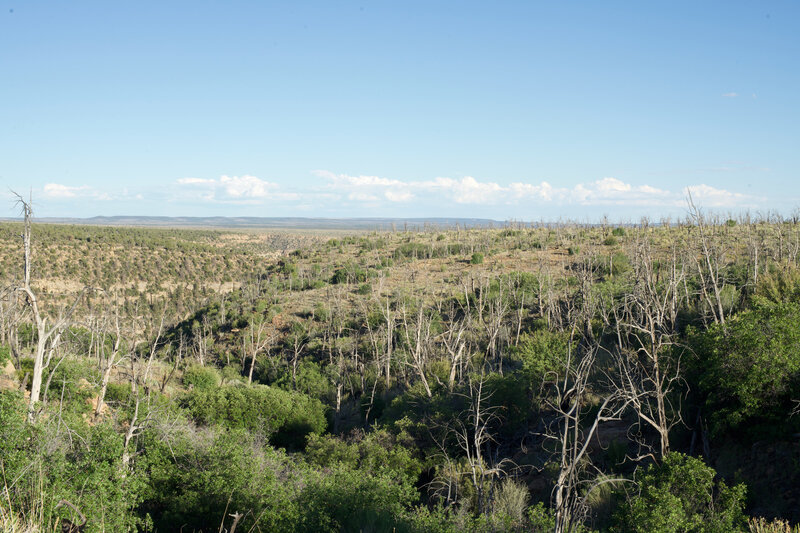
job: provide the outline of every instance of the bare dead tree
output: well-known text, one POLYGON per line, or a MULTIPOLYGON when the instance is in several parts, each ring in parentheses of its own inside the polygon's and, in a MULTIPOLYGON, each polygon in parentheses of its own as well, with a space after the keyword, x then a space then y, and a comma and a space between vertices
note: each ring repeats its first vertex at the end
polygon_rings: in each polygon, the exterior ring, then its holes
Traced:
POLYGON ((725 325, 725 313, 722 301, 721 293, 724 282, 722 278, 719 252, 713 244, 709 235, 706 217, 694 203, 690 191, 687 191, 687 200, 690 218, 697 227, 699 234, 701 259, 693 255, 701 281, 701 288, 702 294, 711 311, 715 323, 725 325))
POLYGON ((594 416, 584 421, 584 416, 591 406, 588 400, 588 393, 596 394, 601 393, 589 384, 593 373, 597 347, 591 347, 582 354, 577 354, 577 361, 573 364, 572 342, 570 342, 565 375, 560 381, 556 375, 551 383, 552 393, 545 402, 555 415, 555 431, 545 436, 556 442, 559 467, 559 472, 552 492, 555 515, 555 533, 573 532, 584 519, 588 511, 587 499, 592 490, 603 484, 616 480, 587 475, 596 470, 588 455, 590 444, 602 423, 621 419, 627 407, 627 399, 618 392, 619 387, 608 387, 602 394, 594 416))
POLYGON ((469 351, 468 342, 468 334, 470 327, 470 314, 464 310, 457 310, 454 302, 450 299, 447 314, 450 318, 444 330, 439 336, 447 354, 450 362, 450 371, 448 381, 448 390, 452 391, 456 380, 457 375, 463 375, 463 371, 469 351))
MULTIPOLYGON (((385 372, 386 386, 387 390, 391 388, 391 371, 392 357, 394 342, 393 341, 396 317, 391 305, 390 299, 386 297, 381 302, 380 306, 384 322, 385 336, 385 365, 384 363, 385 372)), ((383 281, 381 277, 381 286, 383 281)))
POLYGON ((641 420, 659 434, 659 458, 669 453, 669 431, 682 421, 679 409, 672 405, 671 398, 683 382, 680 371, 680 357, 669 353, 675 343, 676 334, 675 329, 680 297, 680 288, 685 279, 683 264, 679 261, 677 252, 674 248, 670 258, 663 258, 658 267, 646 235, 634 242, 633 259, 633 285, 623 298, 620 308, 612 307, 617 336, 617 348, 616 361, 623 393, 628 399, 641 420))
POLYGON ((468 387, 470 404, 467 414, 466 421, 458 420, 455 432, 456 441, 466 458, 469 475, 476 493, 476 510, 483 515, 488 512, 495 482, 505 473, 503 469, 506 461, 497 462, 489 447, 495 441, 490 431, 490 426, 497 418, 496 409, 486 406, 485 402, 489 399, 484 390, 485 376, 482 372, 479 378, 470 381, 468 387))
POLYGON ((297 390, 297 372, 301 354, 302 354, 309 340, 305 325, 301 322, 297 321, 292 323, 289 329, 287 340, 290 350, 290 365, 292 381, 292 386, 293 390, 297 390))
POLYGON ((32 254, 31 234, 33 213, 30 199, 26 201, 22 196, 14 193, 23 215, 23 232, 21 236, 23 243, 23 277, 22 286, 16 289, 23 295, 32 314, 37 333, 37 343, 34 355, 34 366, 31 384, 31 391, 28 408, 28 419, 32 422, 35 418, 35 408, 40 399, 43 375, 43 371, 49 364, 56 346, 60 343, 62 335, 69 324, 72 316, 88 288, 84 288, 77 296, 70 307, 61 311, 51 325, 47 323, 49 318, 40 307, 38 299, 31 286, 32 254))
POLYGON ((488 405, 490 395, 485 391, 486 376, 483 370, 479 375, 469 378, 465 393, 456 393, 468 402, 467 408, 451 421, 437 427, 442 430, 438 437, 432 433, 433 440, 437 445, 443 458, 444 465, 431 484, 431 490, 449 505, 457 502, 463 477, 474 490, 474 510, 480 514, 486 514, 490 510, 496 482, 503 477, 510 459, 497 460, 497 453, 493 453, 492 444, 496 443, 490 428, 498 421, 497 408, 488 405), (462 455, 464 459, 456 459, 451 456, 452 443, 462 455))
POLYGON ((500 337, 504 327, 507 313, 509 308, 509 304, 507 296, 504 292, 504 284, 500 283, 497 284, 498 289, 496 293, 489 290, 490 285, 487 279, 486 284, 481 286, 481 294, 485 291, 490 294, 481 297, 481 311, 479 314, 480 322, 484 329, 486 337, 487 347, 487 355, 491 361, 496 362, 498 371, 502 376, 503 370, 503 361, 502 357, 503 351, 499 343, 500 337))
POLYGON ((124 357, 120 356, 122 337, 118 305, 115 305, 115 311, 113 319, 115 332, 113 346, 105 360, 102 356, 105 351, 105 337, 107 333, 104 328, 100 333, 100 349, 98 352, 98 358, 101 362, 102 368, 101 388, 98 394, 97 403, 94 413, 94 417, 99 417, 102 412, 106 393, 113 369, 122 363, 124 357))
POLYGON ((409 319, 409 315, 405 303, 402 304, 401 310, 403 325, 403 332, 410 361, 405 362, 414 369, 419 377, 428 397, 432 398, 432 393, 425 373, 430 343, 432 336, 432 319, 425 311, 422 301, 418 301, 415 315, 409 319))
POLYGON ((132 455, 130 449, 133 441, 145 428, 150 420, 151 413, 148 411, 145 417, 141 417, 142 404, 150 405, 152 387, 150 383, 150 375, 156 355, 161 345, 161 338, 163 334, 166 310, 163 310, 157 328, 154 332, 152 326, 147 329, 145 334, 150 333, 152 338, 148 343, 145 353, 147 357, 143 370, 140 369, 141 363, 140 358, 136 354, 136 343, 131 343, 130 366, 130 377, 134 407, 130 422, 124 436, 122 459, 123 472, 128 472, 132 455))
POLYGON ((211 325, 207 315, 204 315, 201 324, 199 324, 193 328, 194 352, 200 366, 204 366, 208 356, 209 345, 212 341, 211 325))
POLYGON ((252 379, 258 355, 272 344, 278 332, 270 331, 270 323, 261 315, 255 322, 251 322, 248 327, 243 336, 243 352, 250 357, 250 367, 248 373, 248 384, 252 384, 252 379))

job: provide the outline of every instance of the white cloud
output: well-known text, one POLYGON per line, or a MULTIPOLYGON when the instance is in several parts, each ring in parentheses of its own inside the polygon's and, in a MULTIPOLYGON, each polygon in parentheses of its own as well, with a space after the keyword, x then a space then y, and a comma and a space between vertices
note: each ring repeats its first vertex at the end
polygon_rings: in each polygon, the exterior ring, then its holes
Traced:
POLYGON ((80 186, 71 186, 54 183, 46 183, 43 188, 43 194, 45 198, 59 200, 85 198, 101 201, 108 201, 114 199, 112 195, 106 192, 95 189, 86 185, 80 186))
POLYGON ((267 181, 251 175, 235 176, 222 175, 219 179, 198 178, 188 177, 177 179, 176 183, 181 186, 179 196, 185 198, 196 199, 204 201, 215 201, 233 203, 256 203, 260 201, 271 199, 296 199, 298 194, 279 192, 280 186, 275 183, 267 181))
POLYGON ((367 202, 375 202, 380 199, 376 196, 371 194, 363 193, 353 192, 348 195, 348 199, 356 201, 367 202))
POLYGON ((279 185, 265 181, 253 176, 247 175, 239 177, 235 176, 231 177, 223 175, 219 181, 226 194, 234 198, 265 198, 270 195, 270 191, 274 191, 279 185))
POLYGON ((726 92, 728 93, 724 93, 720 96, 727 98, 735 98, 739 96, 738 93, 734 92, 726 92))
POLYGON ((198 178, 188 177, 185 178, 181 178, 176 181, 180 184, 187 185, 197 185, 206 184, 213 185, 215 182, 215 180, 211 179, 198 178))
POLYGON ((684 198, 690 193, 693 200, 697 205, 701 205, 705 207, 712 208, 745 207, 755 207, 757 200, 764 200, 755 198, 742 194, 720 189, 704 184, 688 186, 682 190, 684 198))
POLYGON ((570 199, 584 205, 639 205, 646 206, 662 204, 671 200, 669 191, 664 190, 648 185, 634 186, 612 177, 607 177, 596 181, 577 185, 568 194, 570 199))
POLYGON ((396 202, 406 202, 414 198, 413 194, 407 191, 402 191, 388 190, 383 194, 389 201, 396 202))
POLYGON ((44 185, 43 192, 46 198, 75 198, 89 190, 89 186, 82 186, 76 187, 53 183, 49 183, 44 185))
POLYGON ((609 176, 595 181, 580 183, 571 187, 555 187, 545 180, 539 183, 514 182, 506 186, 492 181, 481 181, 469 175, 460 179, 441 177, 425 181, 405 181, 374 176, 352 176, 324 171, 314 171, 316 175, 327 180, 325 191, 342 194, 350 201, 375 203, 381 197, 390 202, 407 202, 413 199, 437 203, 451 203, 481 206, 498 205, 557 205, 655 207, 681 207, 685 205, 686 192, 690 189, 699 202, 708 207, 752 207, 759 199, 750 196, 704 185, 697 185, 679 190, 668 190, 648 184, 636 185, 609 176))

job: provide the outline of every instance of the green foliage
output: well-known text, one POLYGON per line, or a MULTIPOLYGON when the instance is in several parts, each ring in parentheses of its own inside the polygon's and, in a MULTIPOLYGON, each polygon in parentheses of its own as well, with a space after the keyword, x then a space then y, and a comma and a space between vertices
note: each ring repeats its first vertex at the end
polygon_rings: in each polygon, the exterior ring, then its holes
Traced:
POLYGON ((252 387, 229 386, 212 389, 196 389, 187 394, 182 401, 182 405, 189 410, 194 418, 205 424, 220 424, 232 428, 238 428, 261 432, 269 437, 270 441, 277 446, 300 449, 304 446, 308 433, 322 433, 326 427, 325 411, 321 403, 303 394, 262 385, 252 387))
POLYGON ((99 381, 99 373, 94 365, 87 360, 64 359, 52 369, 46 369, 52 371, 52 376, 45 370, 43 384, 50 380, 50 386, 47 392, 47 401, 55 401, 64 408, 78 412, 87 412, 90 408, 87 401, 96 394, 96 388, 91 384, 99 381))
POLYGON ((612 235, 610 235, 604 239, 603 244, 606 246, 615 246, 619 243, 616 237, 612 235))
POLYGON ((363 283, 370 278, 370 272, 355 264, 350 263, 335 270, 333 275, 330 280, 331 285, 332 284, 363 283))
POLYGON ((603 256, 597 257, 594 262, 594 268, 597 273, 602 276, 620 276, 630 271, 631 267, 630 259, 624 252, 617 252, 603 256))
POLYGON ((540 329, 530 333, 523 333, 517 346, 512 348, 510 353, 511 357, 521 360, 523 371, 534 387, 539 387, 545 378, 552 380, 563 376, 566 369, 569 340, 568 334, 564 332, 554 332, 544 329, 540 329))
POLYGON ((756 289, 756 295, 774 303, 789 302, 795 302, 800 303, 800 269, 789 266, 782 268, 771 268, 769 272, 764 273, 759 279, 756 289))
POLYGON ((5 345, 0 345, 0 367, 4 367, 11 358, 11 354, 10 347, 5 345))
POLYGON ((528 521, 531 527, 531 531, 541 533, 553 531, 555 527, 555 518, 554 514, 550 509, 546 508, 542 502, 537 502, 537 504, 527 509, 528 521))
POLYGON ((26 450, 33 428, 25 424, 26 416, 25 399, 20 391, 2 391, 0 395, 0 465, 5 473, 6 478, 19 471, 26 465, 26 450))
POLYGON ((314 308, 314 316, 318 321, 323 322, 327 322, 330 316, 330 312, 328 308, 321 302, 317 302, 314 308))
POLYGON ((5 489, 1 503, 24 515, 33 515, 44 524, 53 523, 57 516, 67 516, 68 510, 57 509, 57 503, 62 499, 70 501, 87 516, 87 532, 132 530, 143 521, 132 512, 139 500, 140 477, 134 474, 127 476, 122 464, 122 447, 123 437, 107 424, 87 426, 80 415, 61 410, 58 422, 30 424, 26 423, 24 399, 20 393, 4 391, 0 395, 0 465, 5 489))
POLYGON ((511 478, 507 478, 502 481, 495 497, 493 512, 494 515, 498 515, 507 521, 511 527, 520 528, 524 525, 530 497, 527 487, 523 484, 511 478))
POLYGON ((197 389, 211 389, 220 386, 221 380, 219 373, 216 369, 208 366, 192 365, 185 369, 182 380, 184 385, 188 387, 193 387, 197 389))
POLYGON ((362 283, 358 288, 356 292, 360 295, 367 295, 371 294, 372 290, 371 284, 367 283, 362 283))
POLYGON ((484 254, 483 254, 479 252, 476 252, 472 254, 471 258, 470 263, 474 265, 482 264, 484 261, 484 254))
POLYGON ((800 380, 800 310, 800 304, 759 301, 752 308, 727 320, 725 325, 713 325, 705 333, 694 333, 692 337, 698 358, 695 362, 700 387, 705 394, 709 413, 713 413, 712 426, 716 432, 737 427, 749 420, 756 419, 790 431, 792 425, 786 423, 800 380))
POLYGON ((617 227, 612 230, 612 236, 619 237, 625 236, 626 232, 624 228, 620 227, 617 227))
POLYGON ((245 515, 240 525, 244 531, 256 527, 269 531, 291 531, 299 512, 294 503, 297 491, 289 462, 283 454, 261 444, 249 433, 243 430, 217 431, 206 430, 194 431, 185 426, 176 426, 166 434, 154 429, 144 434, 143 456, 139 461, 139 468, 147 473, 147 486, 143 493, 142 511, 152 515, 157 531, 175 530, 179 526, 190 531, 216 531, 223 519, 231 520, 225 515, 239 512, 245 515))
POLYGON ((108 384, 106 394, 104 401, 110 404, 118 404, 127 403, 131 398, 132 389, 130 383, 124 383, 122 384, 113 382, 108 384))
POLYGON ((297 373, 296 380, 297 390, 307 395, 312 398, 324 399, 333 393, 333 383, 320 364, 309 360, 305 360, 299 363, 297 373))
MULTIPOLYGON (((299 497, 299 507, 304 510, 297 528, 302 531, 329 532, 349 532, 358 533, 362 531, 387 532, 397 531, 408 507, 416 502, 418 498, 417 492, 411 484, 400 482, 390 475, 384 474, 368 474, 348 468, 340 464, 333 467, 327 472, 311 479, 299 497)), ((400 526, 401 532, 409 528, 400 526)))
POLYGON ((534 393, 534 389, 538 389, 541 384, 530 379, 530 375, 524 371, 503 374, 493 373, 486 376, 485 391, 488 406, 494 408, 494 412, 497 417, 497 421, 492 430, 506 438, 510 438, 519 431, 525 428, 532 411, 531 397, 534 393))
POLYGON ((283 274, 287 276, 296 276, 298 271, 297 265, 291 262, 285 261, 281 261, 279 264, 279 271, 283 274))
POLYGON ((408 484, 416 483, 422 471, 422 461, 416 457, 413 449, 414 443, 408 434, 402 431, 395 435, 384 429, 378 429, 368 433, 356 431, 346 440, 328 435, 309 434, 306 455, 308 461, 321 467, 331 467, 338 464, 368 474, 386 474, 408 484))
POLYGON ((619 524, 614 531, 657 533, 699 532, 708 533, 724 533, 742 530, 746 524, 743 511, 746 488, 742 485, 730 487, 721 482, 714 483, 715 471, 698 459, 674 452, 664 457, 662 465, 651 465, 642 475, 638 476, 639 494, 624 504, 618 515, 619 524))
POLYGON ((394 251, 393 256, 395 259, 408 258, 412 258, 416 259, 423 258, 429 258, 432 256, 433 250, 430 245, 419 243, 407 243, 400 246, 394 251))

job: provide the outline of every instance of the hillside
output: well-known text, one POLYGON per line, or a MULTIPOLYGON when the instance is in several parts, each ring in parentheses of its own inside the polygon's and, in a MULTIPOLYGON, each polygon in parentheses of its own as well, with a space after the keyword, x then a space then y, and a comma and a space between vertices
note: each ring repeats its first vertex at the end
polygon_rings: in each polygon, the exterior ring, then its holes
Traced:
POLYGON ((86 531, 173 530, 327 531, 651 531, 658 525, 665 531, 781 531, 780 519, 800 523, 800 416, 796 415, 800 392, 800 227, 795 221, 709 218, 698 212, 672 225, 509 225, 495 229, 443 223, 383 231, 297 231, 244 228, 206 229, 33 224, 30 292, 36 296, 40 320, 24 290, 22 222, 0 224, 0 266, 3 282, 1 346, 0 456, 7 490, 0 501, 0 518, 10 531, 49 531, 61 518, 77 523, 85 514, 86 531), (37 353, 43 356, 39 391, 34 390, 37 353))

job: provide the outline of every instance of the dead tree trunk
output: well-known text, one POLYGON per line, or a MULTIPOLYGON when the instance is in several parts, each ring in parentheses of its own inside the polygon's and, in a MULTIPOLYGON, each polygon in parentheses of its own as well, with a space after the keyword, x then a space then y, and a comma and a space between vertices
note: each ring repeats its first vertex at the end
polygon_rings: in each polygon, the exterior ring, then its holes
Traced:
POLYGON ((32 265, 31 244, 32 209, 30 201, 25 201, 20 195, 16 195, 18 203, 21 207, 23 214, 23 232, 22 236, 23 244, 23 284, 17 290, 23 294, 32 313, 37 333, 37 343, 34 355, 34 366, 31 384, 31 393, 28 408, 28 419, 32 422, 35 418, 35 406, 40 401, 43 371, 47 366, 54 349, 59 343, 63 331, 67 328, 72 315, 86 290, 82 290, 71 306, 56 319, 52 326, 48 326, 48 317, 43 314, 40 308, 38 299, 31 287, 31 269, 32 265))

